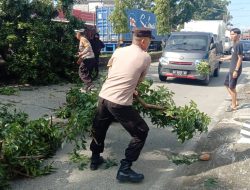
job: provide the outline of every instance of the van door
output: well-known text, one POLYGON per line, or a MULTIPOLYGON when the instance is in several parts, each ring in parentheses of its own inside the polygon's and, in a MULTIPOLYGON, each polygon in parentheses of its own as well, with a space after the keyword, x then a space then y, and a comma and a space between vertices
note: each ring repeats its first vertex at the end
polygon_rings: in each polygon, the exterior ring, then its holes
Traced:
POLYGON ((219 43, 214 43, 210 45, 209 60, 209 64, 211 68, 211 73, 209 74, 216 76, 218 76, 219 69, 220 65, 219 64, 219 60, 221 56, 220 48, 218 44, 219 43))

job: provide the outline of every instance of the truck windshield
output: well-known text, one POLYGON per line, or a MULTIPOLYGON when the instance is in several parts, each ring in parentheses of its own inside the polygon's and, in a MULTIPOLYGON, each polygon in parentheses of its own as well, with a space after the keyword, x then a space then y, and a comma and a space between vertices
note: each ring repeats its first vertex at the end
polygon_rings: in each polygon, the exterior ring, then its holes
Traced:
POLYGON ((208 43, 208 38, 207 36, 197 35, 173 35, 169 37, 169 38, 166 45, 166 50, 184 50, 189 51, 191 50, 206 51, 208 47, 207 41, 208 43))

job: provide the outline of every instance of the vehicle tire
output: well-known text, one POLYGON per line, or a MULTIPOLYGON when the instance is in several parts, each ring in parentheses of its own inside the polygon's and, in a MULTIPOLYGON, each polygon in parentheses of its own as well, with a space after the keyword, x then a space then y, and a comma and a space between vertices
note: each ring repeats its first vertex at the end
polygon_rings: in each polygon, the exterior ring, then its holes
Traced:
POLYGON ((218 77, 219 76, 220 68, 220 63, 218 66, 214 71, 213 75, 214 77, 218 77))
POLYGON ((208 85, 210 81, 210 77, 209 73, 203 81, 202 79, 202 84, 204 85, 208 85))
POLYGON ((159 74, 159 77, 160 81, 166 82, 167 78, 167 77, 159 74))

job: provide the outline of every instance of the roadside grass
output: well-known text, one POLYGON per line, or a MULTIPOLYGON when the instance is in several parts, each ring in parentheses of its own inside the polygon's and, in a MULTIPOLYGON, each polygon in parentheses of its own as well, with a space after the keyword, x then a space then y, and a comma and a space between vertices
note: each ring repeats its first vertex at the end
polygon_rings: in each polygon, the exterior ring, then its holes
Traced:
POLYGON ((218 179, 216 178, 209 178, 205 180, 204 183, 204 187, 210 189, 212 189, 218 187, 218 179))
POLYGON ((168 155, 168 159, 173 162, 173 163, 177 165, 184 164, 190 165, 191 164, 198 161, 199 160, 199 156, 196 154, 186 155, 178 154, 174 154, 169 156, 168 155))
POLYGON ((0 87, 0 95, 9 95, 7 96, 13 95, 17 95, 19 91, 18 89, 14 87, 10 87, 6 86, 7 87, 0 87))

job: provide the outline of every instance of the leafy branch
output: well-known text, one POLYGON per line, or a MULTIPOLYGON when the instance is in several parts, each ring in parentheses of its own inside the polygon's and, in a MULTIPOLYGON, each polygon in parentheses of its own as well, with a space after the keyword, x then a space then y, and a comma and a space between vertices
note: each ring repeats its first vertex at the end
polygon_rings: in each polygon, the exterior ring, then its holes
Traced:
MULTIPOLYGON (((145 116, 149 117, 154 125, 161 128, 172 127, 172 132, 176 133, 178 138, 182 143, 187 140, 192 138, 194 134, 198 132, 202 133, 207 131, 207 127, 211 119, 204 113, 199 111, 195 102, 191 101, 190 105, 180 106, 176 106, 172 98, 173 92, 169 91, 166 87, 161 86, 155 89, 151 88, 153 81, 145 81, 138 87, 139 97, 135 98, 139 101, 134 101, 134 107, 145 116)), ((79 88, 72 88, 67 94, 67 103, 65 107, 58 110, 58 116, 68 117, 69 121, 68 125, 65 127, 66 141, 75 143, 74 153, 77 154, 78 150, 82 148, 85 149, 86 139, 90 133, 93 119, 97 108, 98 96, 98 91, 93 91, 89 93, 80 93, 79 88)))
POLYGON ((210 73, 210 67, 208 62, 204 60, 201 60, 196 66, 196 68, 199 74, 202 75, 206 76, 207 75, 210 73))
POLYGON ((15 111, 10 113, 6 107, 1 107, 0 110, 0 189, 8 188, 8 184, 7 181, 17 176, 31 177, 43 175, 51 173, 53 170, 52 163, 44 165, 43 161, 47 158, 52 156, 61 144, 62 140, 62 133, 63 131, 59 125, 55 125, 50 121, 43 118, 37 120, 29 121, 28 119, 28 115, 22 112, 15 111))

